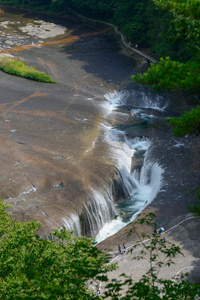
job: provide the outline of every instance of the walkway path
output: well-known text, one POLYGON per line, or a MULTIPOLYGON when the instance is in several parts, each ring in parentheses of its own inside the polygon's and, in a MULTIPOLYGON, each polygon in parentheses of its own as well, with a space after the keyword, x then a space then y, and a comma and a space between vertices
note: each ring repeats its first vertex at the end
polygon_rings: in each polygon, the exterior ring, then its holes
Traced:
MULTIPOLYGON (((150 238, 134 244, 129 244, 126 248, 126 252, 121 255, 117 253, 118 251, 109 254, 113 255, 113 259, 108 263, 109 265, 112 263, 118 262, 118 269, 109 273, 108 276, 110 280, 114 278, 119 278, 120 274, 124 273, 128 276, 134 278, 134 281, 138 281, 142 276, 142 275, 146 273, 148 269, 148 258, 144 256, 144 260, 133 260, 133 257, 136 252, 141 251, 144 246, 144 243, 148 243, 151 239, 150 238), (131 249, 131 252, 127 251, 131 249), (135 246, 140 246, 136 248, 135 246)), ((169 237, 171 238, 167 238, 167 242, 174 244, 180 247, 182 252, 185 256, 179 255, 176 256, 175 263, 170 266, 170 271, 168 267, 162 267, 160 274, 161 278, 172 280, 177 282, 179 279, 179 275, 188 271, 195 269, 196 273, 200 273, 200 267, 198 262, 198 258, 193 257, 188 249, 183 249, 182 244, 173 239, 173 235, 169 237)), ((189 216, 184 219, 172 227, 164 231, 161 235, 166 235, 184 223, 190 220, 199 219, 199 217, 189 216)), ((104 290, 105 285, 103 282, 99 282, 99 289, 104 290)), ((116 247, 117 250, 117 244, 116 247)))
POLYGON ((119 30, 118 27, 111 23, 94 19, 86 17, 82 15, 75 12, 68 7, 66 7, 66 8, 79 17, 93 22, 97 22, 113 27, 116 33, 120 35, 122 40, 123 44, 130 49, 135 52, 147 59, 149 61, 154 62, 152 63, 157 63, 158 61, 145 53, 139 50, 135 47, 131 47, 126 41, 126 39, 123 35, 119 30))
MULTIPOLYGON (((191 216, 183 220, 177 224, 170 228, 166 230, 162 233, 161 234, 161 235, 165 235, 172 230, 179 226, 183 223, 191 219, 196 219, 200 217, 191 216)), ((151 240, 152 239, 147 239, 145 240, 144 240, 135 244, 132 244, 127 247, 126 246, 126 251, 132 248, 133 249, 134 247, 140 245, 138 244, 143 244, 151 240)), ((118 255, 110 261, 109 264, 113 263, 114 261, 121 258, 121 257, 122 256, 118 255)), ((112 254, 114 254, 113 252, 112 254)))

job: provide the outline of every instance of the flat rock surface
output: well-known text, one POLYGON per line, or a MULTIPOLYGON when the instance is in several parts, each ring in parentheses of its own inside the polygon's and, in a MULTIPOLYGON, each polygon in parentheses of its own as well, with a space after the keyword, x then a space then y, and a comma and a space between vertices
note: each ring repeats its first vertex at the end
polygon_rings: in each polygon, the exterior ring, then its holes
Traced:
MULTIPOLYGON (((130 58, 118 52, 116 41, 113 37, 108 35, 104 28, 100 27, 81 25, 77 22, 58 19, 51 20, 51 24, 59 23, 67 28, 64 33, 53 38, 47 38, 42 45, 38 45, 38 37, 34 40, 22 32, 19 28, 40 19, 36 14, 30 15, 29 13, 13 14, 6 13, 0 14, 2 29, 6 35, 12 37, 11 41, 20 40, 25 42, 21 45, 15 45, 10 48, 3 49, 1 53, 14 56, 25 61, 40 71, 45 72, 58 82, 58 84, 47 84, 28 80, 1 72, 0 119, 0 164, 3 171, 0 177, 0 197, 4 199, 6 203, 12 206, 11 210, 13 215, 19 219, 37 218, 42 224, 41 234, 47 234, 54 228, 58 228, 64 225, 73 229, 79 215, 83 209, 83 202, 93 196, 93 190, 99 190, 103 186, 109 186, 110 178, 115 169, 115 160, 108 144, 105 140, 105 131, 102 125, 106 120, 104 94, 118 88, 125 80, 129 80, 135 64, 130 58), (60 190, 53 187, 62 181, 65 186, 60 190), (15 22, 6 22, 4 21, 13 18, 15 22), (121 72, 115 72, 117 65, 121 72)), ((112 124, 114 116, 110 115, 107 124, 112 124)), ((5 40, 3 35, 1 42, 3 44, 5 40)))
MULTIPOLYGON (((48 234, 50 230, 67 224, 71 215, 75 216, 74 221, 83 208, 83 202, 92 195, 93 191, 109 185, 110 178, 115 170, 116 161, 112 154, 109 144, 105 142, 105 123, 108 127, 125 122, 131 136, 145 136, 153 140, 154 144, 149 155, 160 162, 165 171, 161 191, 153 202, 146 208, 147 212, 152 211, 156 213, 158 219, 166 230, 172 228, 190 215, 186 206, 196 203, 195 194, 200 182, 199 137, 174 138, 169 127, 161 119, 159 114, 153 125, 143 129, 132 126, 131 115, 124 110, 122 115, 109 113, 105 104, 104 94, 125 88, 131 80, 131 75, 137 73, 138 69, 134 61, 121 52, 115 38, 101 27, 87 26, 75 21, 50 20, 52 23, 64 25, 67 30, 61 35, 41 41, 41 37, 35 37, 19 32, 18 27, 42 18, 40 16, 24 13, 16 15, 12 14, 14 22, 10 21, 11 15, 6 12, 0 15, 1 31, 1 40, 0 45, 2 53, 11 54, 53 77, 60 84, 46 84, 27 80, 0 72, 0 164, 1 168, 0 185, 0 195, 11 208, 12 215, 21 220, 36 218, 42 223, 41 234, 48 234), (61 181, 65 184, 61 190, 55 188, 61 181), (9 45, 8 40, 14 43, 9 45)), ((199 219, 189 219, 167 234, 167 241, 179 244, 185 256, 178 256, 170 275, 167 269, 163 271, 166 278, 173 276, 182 269, 186 270, 192 268, 191 278, 200 283, 198 270, 199 266, 199 219)), ((125 228, 97 246, 101 249, 111 249, 114 260, 119 261, 119 270, 114 272, 110 277, 118 277, 124 270, 128 274, 133 275, 136 280, 146 271, 146 263, 133 261, 130 254, 116 256, 117 245, 125 242, 128 247, 135 243, 136 237, 127 237, 125 228)), ((169 99, 167 115, 177 115, 193 105, 191 99, 176 95, 165 95, 169 99)), ((48 17, 43 21, 48 22, 48 17)))

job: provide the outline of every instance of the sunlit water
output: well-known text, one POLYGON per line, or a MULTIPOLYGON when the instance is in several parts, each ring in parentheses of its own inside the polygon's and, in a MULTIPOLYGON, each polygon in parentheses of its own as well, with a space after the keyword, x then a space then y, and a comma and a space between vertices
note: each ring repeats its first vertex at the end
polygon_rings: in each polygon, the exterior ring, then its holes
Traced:
MULTIPOLYGON (((105 138, 107 143, 110 143, 110 146, 113 152, 113 156, 116 160, 116 165, 121 174, 124 186, 128 195, 127 199, 119 201, 116 206, 117 213, 116 218, 109 222, 105 223, 102 229, 101 229, 96 237, 96 242, 98 243, 119 231, 129 223, 134 220, 137 215, 149 204, 153 201, 160 190, 162 183, 163 168, 156 161, 152 161, 148 156, 149 150, 153 142, 144 137, 140 137, 131 139, 122 131, 112 128, 108 126, 104 126, 105 130, 105 138), (137 168, 132 170, 132 160, 140 155, 142 157, 143 163, 140 169, 137 168)), ((147 94, 142 91, 136 93, 135 91, 122 91, 120 92, 115 92, 105 95, 106 103, 104 104, 107 114, 109 114, 121 107, 129 107, 129 111, 134 115, 141 119, 146 120, 151 124, 151 121, 154 117, 153 110, 163 111, 166 106, 164 99, 158 95, 147 94), (151 109, 151 114, 146 113, 147 108, 151 109)))

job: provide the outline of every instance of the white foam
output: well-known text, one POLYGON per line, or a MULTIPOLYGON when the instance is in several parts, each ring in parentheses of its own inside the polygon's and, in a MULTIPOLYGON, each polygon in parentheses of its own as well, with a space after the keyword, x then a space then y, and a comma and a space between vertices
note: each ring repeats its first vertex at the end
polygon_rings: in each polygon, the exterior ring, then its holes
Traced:
POLYGON ((110 236, 114 235, 116 233, 120 230, 125 226, 128 224, 124 222, 123 222, 121 218, 119 216, 118 218, 113 220, 110 222, 104 224, 104 226, 99 232, 95 239, 97 243, 99 243, 104 240, 110 236))
POLYGON ((36 192, 37 189, 34 187, 30 187, 32 188, 26 188, 28 189, 20 194, 20 195, 27 194, 29 194, 31 192, 36 192))
POLYGON ((81 236, 80 224, 80 220, 79 217, 77 213, 71 213, 70 217, 61 218, 63 222, 63 227, 67 230, 65 231, 69 231, 74 230, 76 235, 79 236, 81 236))
MULTIPOLYGON (((106 222, 96 237, 96 242, 98 243, 108 237, 116 233, 130 222, 134 220, 137 215, 149 204, 154 200, 161 188, 163 170, 157 162, 151 160, 148 156, 149 149, 153 142, 143 136, 143 138, 139 137, 131 139, 125 135, 123 131, 117 130, 103 124, 104 132, 104 140, 110 147, 110 153, 111 159, 120 172, 124 189, 128 195, 128 201, 124 200, 126 203, 126 208, 128 212, 132 211, 132 215, 127 223, 120 217, 109 222, 106 222), (132 161, 135 153, 142 151, 145 151, 143 165, 140 169, 135 169, 132 174, 132 161)), ((109 112, 109 104, 111 107, 111 111, 119 105, 125 105, 127 100, 130 96, 131 92, 126 91, 114 92, 105 95, 105 99, 109 102, 105 105, 107 111, 109 112)), ((143 102, 140 103, 140 107, 149 107, 157 109, 163 109, 163 106, 159 102, 160 98, 156 96, 155 99, 150 99, 141 93, 143 102)), ((140 109, 136 112, 141 114, 142 109, 140 109)), ((149 115, 142 114, 146 119, 149 115)), ((138 98, 136 102, 138 102, 138 98)))
POLYGON ((116 107, 125 105, 134 106, 138 108, 136 109, 145 108, 150 108, 156 110, 162 111, 166 108, 167 104, 165 100, 161 95, 150 93, 145 92, 142 90, 138 91, 132 90, 130 91, 124 90, 120 91, 113 91, 112 93, 108 93, 104 96, 105 98, 111 106, 111 109, 115 109, 116 107))

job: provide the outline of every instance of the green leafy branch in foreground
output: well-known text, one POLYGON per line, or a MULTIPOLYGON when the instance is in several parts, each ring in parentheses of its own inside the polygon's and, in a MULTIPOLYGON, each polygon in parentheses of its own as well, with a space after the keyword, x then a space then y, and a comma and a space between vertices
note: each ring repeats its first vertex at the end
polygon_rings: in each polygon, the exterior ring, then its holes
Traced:
MULTIPOLYGON (((40 239, 36 233, 40 226, 35 220, 29 221, 19 222, 10 217, 5 210, 7 207, 0 201, 0 299, 15 300, 29 300, 33 299, 42 300, 46 299, 51 300, 72 299, 89 300, 96 299, 95 284, 100 281, 107 282, 107 272, 117 268, 115 264, 108 265, 109 260, 109 256, 97 249, 93 244, 93 240, 85 237, 78 238, 72 237, 72 233, 64 230, 56 230, 52 234, 55 239, 40 239), (93 286, 93 290, 88 289, 91 284, 93 286)), ((99 299, 124 300, 157 300, 161 299, 166 300, 193 300, 200 292, 199 286, 192 284, 184 278, 180 278, 179 282, 171 280, 164 280, 158 276, 161 269, 166 267, 170 267, 176 254, 181 254, 180 248, 175 245, 168 242, 164 246, 161 237, 156 231, 158 223, 154 222, 155 215, 151 213, 139 219, 136 223, 139 227, 149 225, 151 233, 138 235, 139 240, 133 248, 132 253, 137 244, 141 248, 140 254, 135 257, 135 259, 146 258, 149 262, 149 269, 145 275, 137 282, 133 282, 132 279, 125 277, 125 281, 114 280, 106 286, 99 296, 99 299)), ((137 232, 137 228, 134 223, 129 233, 137 232)))
POLYGON ((151 63, 151 67, 145 73, 141 74, 133 75, 132 80, 139 83, 150 84, 152 88, 158 91, 162 91, 166 90, 170 91, 181 90, 192 93, 200 93, 200 64, 198 60, 185 63, 175 62, 177 61, 171 61, 169 57, 164 58, 160 58, 159 63, 155 64, 151 63))
POLYGON ((6 207, 1 200, 0 205, 0 298, 9 300, 18 299, 76 299, 94 299, 94 290, 92 294, 86 283, 97 279, 102 281, 106 280, 105 272, 113 269, 114 265, 108 267, 108 256, 93 246, 93 240, 83 237, 79 238, 73 237, 71 232, 67 232, 63 230, 53 232, 54 240, 44 239, 40 239, 36 233, 40 226, 36 220, 21 222, 16 221, 5 212, 6 207))
POLYGON ((30 67, 26 65, 22 62, 14 59, 6 58, 4 58, 0 60, 0 70, 1 70, 9 74, 19 76, 28 79, 41 82, 52 83, 57 83, 52 78, 43 72, 41 72, 37 71, 34 67, 30 67))

